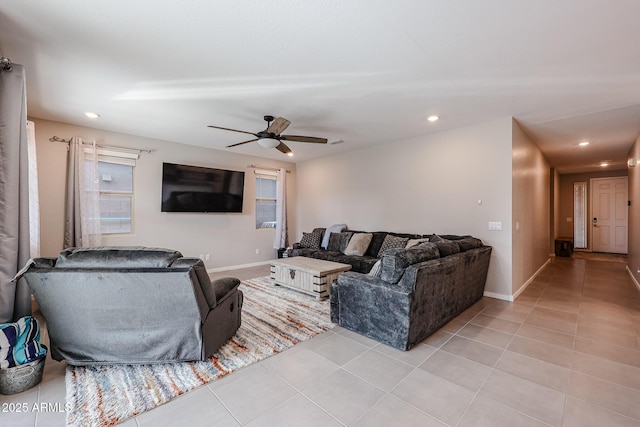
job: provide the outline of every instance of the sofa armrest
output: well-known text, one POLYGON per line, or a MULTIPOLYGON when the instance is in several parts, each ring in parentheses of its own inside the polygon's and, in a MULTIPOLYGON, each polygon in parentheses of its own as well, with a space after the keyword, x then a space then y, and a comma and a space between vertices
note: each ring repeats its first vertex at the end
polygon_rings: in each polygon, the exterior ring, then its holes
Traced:
POLYGON ((406 336, 409 326, 409 315, 413 294, 402 287, 365 274, 353 272, 346 272, 341 275, 336 283, 332 285, 330 297, 331 305, 331 320, 343 327, 384 343, 400 348, 404 346, 401 337, 406 336))
POLYGON ((237 289, 240 284, 240 280, 234 277, 225 277, 214 280, 212 283, 212 286, 215 293, 217 305, 223 301, 237 289))

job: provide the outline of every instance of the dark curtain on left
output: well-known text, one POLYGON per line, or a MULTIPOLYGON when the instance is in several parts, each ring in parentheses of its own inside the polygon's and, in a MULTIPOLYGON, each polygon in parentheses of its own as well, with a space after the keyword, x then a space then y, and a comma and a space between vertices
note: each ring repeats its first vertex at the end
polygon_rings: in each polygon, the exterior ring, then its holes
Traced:
POLYGON ((24 278, 15 283, 10 280, 28 262, 30 255, 29 216, 29 187, 25 72, 22 65, 12 64, 12 70, 0 69, 0 323, 12 322, 31 313, 31 303, 30 292, 24 278))

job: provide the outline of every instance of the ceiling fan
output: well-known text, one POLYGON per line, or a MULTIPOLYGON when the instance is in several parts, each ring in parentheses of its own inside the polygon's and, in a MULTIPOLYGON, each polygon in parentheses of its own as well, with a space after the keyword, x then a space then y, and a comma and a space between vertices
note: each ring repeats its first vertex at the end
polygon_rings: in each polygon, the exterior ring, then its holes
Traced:
POLYGON ((267 128, 257 133, 233 129, 210 125, 207 127, 254 135, 255 138, 226 146, 229 148, 255 141, 262 146, 266 148, 275 148, 283 153, 291 156, 293 154, 291 150, 283 141, 289 141, 313 143, 326 144, 328 140, 324 138, 306 136, 288 135, 280 135, 290 125, 290 121, 281 117, 275 118, 269 115, 265 115, 264 119, 267 123, 267 128))

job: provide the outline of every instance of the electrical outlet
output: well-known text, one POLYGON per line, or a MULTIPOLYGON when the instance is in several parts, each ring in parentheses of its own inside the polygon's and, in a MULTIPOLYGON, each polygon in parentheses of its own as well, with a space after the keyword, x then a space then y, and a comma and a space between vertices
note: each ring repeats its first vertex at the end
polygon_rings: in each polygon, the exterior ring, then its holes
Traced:
POLYGON ((502 230, 502 223, 500 222, 489 222, 488 225, 488 229, 493 231, 497 231, 502 230))
POLYGON ((204 254, 200 254, 199 257, 199 259, 204 261, 204 254))
POLYGON ((259 255, 260 253, 260 249, 258 248, 257 247, 255 251, 256 255, 259 255))
POLYGON ((211 257, 210 254, 205 254, 205 260, 208 261, 212 258, 211 257))

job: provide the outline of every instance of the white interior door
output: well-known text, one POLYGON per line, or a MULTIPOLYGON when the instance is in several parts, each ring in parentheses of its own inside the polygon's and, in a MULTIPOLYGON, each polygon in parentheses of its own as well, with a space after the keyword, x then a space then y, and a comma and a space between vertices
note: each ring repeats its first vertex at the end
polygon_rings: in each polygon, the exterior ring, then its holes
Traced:
POLYGON ((591 180, 592 204, 592 250, 596 252, 619 253, 627 254, 628 230, 628 177, 617 177, 615 178, 597 178, 591 180))

